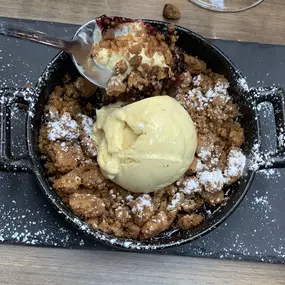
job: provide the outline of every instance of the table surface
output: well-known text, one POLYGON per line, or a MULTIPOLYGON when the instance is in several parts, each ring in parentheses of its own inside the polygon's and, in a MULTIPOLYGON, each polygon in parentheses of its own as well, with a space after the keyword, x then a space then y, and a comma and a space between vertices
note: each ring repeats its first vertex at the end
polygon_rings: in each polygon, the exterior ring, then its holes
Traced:
MULTIPOLYGON (((137 285, 149 283, 154 284, 217 284, 241 284, 246 285, 263 284, 285 284, 285 271, 283 265, 277 265, 196 258, 115 252, 109 252, 57 249, 0 245, 0 283, 9 285, 16 284, 26 285, 41 284, 65 285, 112 284, 131 284, 135 281, 137 285)), ((182 15, 181 19, 175 23, 188 28, 204 36, 213 38, 279 44, 285 44, 285 0, 266 0, 260 5, 250 10, 240 13, 226 14, 211 12, 200 8, 185 0, 172 0, 171 2, 181 9, 182 15)), ((83 0, 0 0, 0 16, 81 24, 95 16, 103 14, 162 20, 162 9, 166 2, 162 0, 83 0)))

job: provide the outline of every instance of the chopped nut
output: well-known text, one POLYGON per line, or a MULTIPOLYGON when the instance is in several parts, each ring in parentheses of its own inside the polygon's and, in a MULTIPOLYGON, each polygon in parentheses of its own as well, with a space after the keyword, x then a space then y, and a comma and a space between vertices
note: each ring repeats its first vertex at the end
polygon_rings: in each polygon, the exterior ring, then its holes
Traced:
POLYGON ((141 52, 142 48, 141 44, 138 43, 133 45, 129 48, 129 52, 133 54, 139 54, 141 52))
POLYGON ((113 76, 110 80, 108 86, 106 90, 108 96, 115 97, 117 97, 126 91, 126 84, 122 82, 122 80, 117 76, 113 76))
POLYGON ((172 4, 166 3, 168 4, 165 4, 163 11, 163 15, 166 19, 177 20, 175 19, 180 19, 181 15, 180 11, 177 7, 172 4))
POLYGON ((144 75, 148 76, 151 69, 151 68, 148 64, 144 63, 145 64, 141 64, 142 71, 143 75, 144 75))
POLYGON ((142 60, 142 56, 141 56, 136 55, 132 57, 129 61, 130 65, 134 68, 137 68, 140 64, 142 60))
POLYGON ((108 29, 104 29, 102 32, 102 36, 103 40, 114 40, 115 38, 115 34, 114 29, 110 28, 106 28, 108 29))
POLYGON ((123 60, 121 60, 118 62, 117 63, 115 66, 115 74, 122 74, 126 71, 128 67, 126 61, 122 59, 123 60))

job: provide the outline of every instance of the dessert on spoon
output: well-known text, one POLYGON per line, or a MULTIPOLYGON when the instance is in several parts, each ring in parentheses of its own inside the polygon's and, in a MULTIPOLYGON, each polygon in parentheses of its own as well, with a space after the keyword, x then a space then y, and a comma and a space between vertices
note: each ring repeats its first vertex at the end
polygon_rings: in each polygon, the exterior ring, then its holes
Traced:
MULTIPOLYGON (((137 20, 121 17, 113 17, 101 16, 90 21, 79 28, 72 40, 68 40, 48 35, 42 32, 9 24, 4 22, 0 22, 0 34, 32 41, 62 50, 70 54, 77 69, 83 76, 93 83, 103 88, 107 88, 107 92, 112 96, 118 96, 119 94, 127 91, 126 81, 131 80, 138 80, 138 78, 128 78, 132 70, 138 70, 148 73, 152 72, 160 80, 172 76, 170 64, 171 53, 163 38, 156 36, 156 32, 153 27, 146 24, 141 20, 137 20)), ((140 77, 142 88, 148 84, 140 77)))

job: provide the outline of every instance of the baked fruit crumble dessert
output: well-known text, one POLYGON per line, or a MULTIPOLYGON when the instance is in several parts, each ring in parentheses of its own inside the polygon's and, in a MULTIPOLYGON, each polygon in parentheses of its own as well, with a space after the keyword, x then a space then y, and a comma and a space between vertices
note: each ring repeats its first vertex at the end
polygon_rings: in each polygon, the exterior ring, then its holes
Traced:
MULTIPOLYGON (((58 86, 49 96, 44 112, 44 116, 39 137, 39 147, 47 176, 51 185, 69 208, 78 216, 92 227, 115 236, 141 240, 151 238, 171 228, 178 228, 189 230, 202 224, 212 210, 226 202, 227 198, 225 192, 228 186, 234 183, 241 177, 245 164, 245 157, 240 149, 245 139, 243 129, 237 120, 239 114, 237 105, 233 101, 228 91, 229 83, 224 76, 213 72, 202 60, 182 52, 175 44, 177 37, 174 27, 170 25, 168 33, 162 35, 149 26, 142 23, 140 28, 135 27, 136 33, 129 39, 115 37, 107 30, 115 27, 114 18, 104 18, 103 41, 92 50, 92 55, 114 68, 115 74, 106 90, 101 90, 81 77, 74 80, 67 75, 62 86, 58 86), (156 96, 166 97, 165 94, 170 96, 182 105, 193 120, 197 134, 197 146, 194 150, 195 154, 191 159, 192 163, 184 174, 171 184, 153 192, 138 193, 126 190, 103 175, 97 160, 100 150, 94 138, 94 126, 97 122, 96 110, 111 104, 122 104, 126 107, 132 103, 156 96), (111 61, 111 57, 120 58, 114 65, 111 61)), ((129 176, 130 181, 136 178, 129 176)))

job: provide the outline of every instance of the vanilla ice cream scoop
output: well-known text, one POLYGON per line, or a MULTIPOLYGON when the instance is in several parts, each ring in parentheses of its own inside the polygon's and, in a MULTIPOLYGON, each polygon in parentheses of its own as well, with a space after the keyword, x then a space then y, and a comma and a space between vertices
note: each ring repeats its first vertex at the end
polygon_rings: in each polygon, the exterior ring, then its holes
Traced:
POLYGON ((97 111, 97 120, 94 126, 93 135, 95 141, 98 147, 98 162, 103 174, 108 178, 125 189, 133 192, 146 193, 152 192, 167 186, 179 179, 187 170, 193 160, 197 145, 197 137, 195 127, 191 118, 185 109, 174 99, 168 96, 157 96, 146 99, 124 106, 120 103, 104 107, 97 111))

